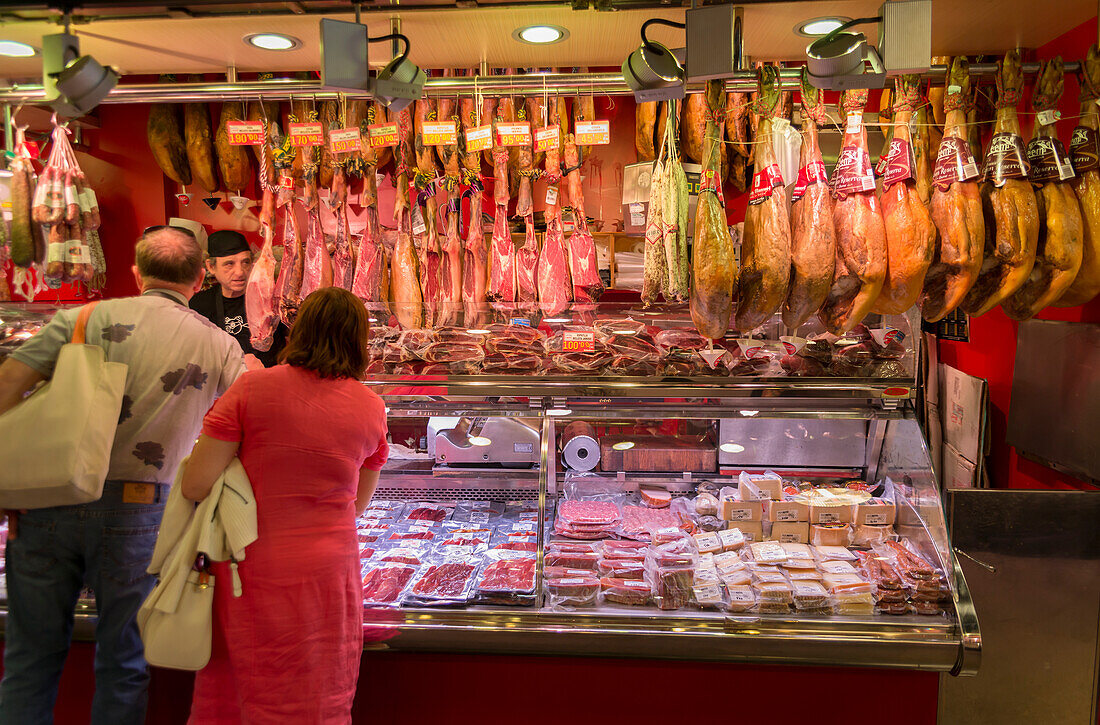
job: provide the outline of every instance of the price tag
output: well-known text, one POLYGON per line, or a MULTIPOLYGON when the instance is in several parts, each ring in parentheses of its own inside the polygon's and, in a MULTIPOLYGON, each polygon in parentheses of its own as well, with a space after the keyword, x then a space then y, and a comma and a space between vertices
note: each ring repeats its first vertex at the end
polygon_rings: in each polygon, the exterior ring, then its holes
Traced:
POLYGON ((646 223, 644 204, 640 202, 636 202, 629 205, 630 219, 632 226, 640 226, 646 223))
POLYGON ((544 152, 550 150, 554 150, 560 148, 560 130, 559 126, 552 126, 536 131, 535 137, 535 145, 534 149, 536 153, 544 152))
POLYGON ((360 132, 358 128, 352 128, 342 129, 330 132, 329 137, 331 151, 334 153, 343 153, 358 150, 360 142, 360 132))
POLYGON ((862 113, 852 113, 847 116, 846 127, 846 134, 852 134, 859 133, 862 128, 862 113))
POLYGON ((263 134, 263 122, 229 121, 226 125, 226 131, 228 140, 230 145, 262 145, 264 141, 263 134))
POLYGON ((396 123, 388 124, 377 124, 366 127, 370 140, 370 146, 373 148, 386 147, 397 147, 399 140, 398 127, 396 123))
POLYGON ((529 319, 525 318, 517 318, 511 318, 510 324, 515 325, 530 327, 531 323, 529 319))
POLYGON ((324 133, 322 124, 319 122, 313 122, 309 123, 292 123, 288 124, 288 129, 291 146, 298 147, 303 147, 322 146, 324 143, 324 133))
POLYGON ((492 125, 485 125, 469 129, 465 132, 466 146, 467 153, 487 150, 491 148, 492 144, 492 125))
POLYGON ((545 204, 548 206, 553 206, 557 204, 559 191, 557 186, 549 186, 546 191, 545 204))
POLYGON ((293 177, 289 175, 281 175, 279 181, 279 186, 284 189, 293 189, 295 185, 295 182, 293 177))
POLYGON ((1056 122, 1061 119, 1061 111, 1050 109, 1039 112, 1037 116, 1040 124, 1046 126, 1052 125, 1056 122))
POLYGON ((575 142, 578 146, 597 145, 606 145, 610 143, 609 120, 598 120, 596 121, 578 121, 576 124, 575 142))
POLYGON ((422 125, 422 143, 426 146, 448 146, 457 144, 457 130, 456 123, 453 121, 425 121, 422 125))
POLYGON ((426 231, 426 225, 419 206, 415 206, 413 211, 412 224, 412 232, 417 235, 424 234, 426 231))
POLYGON ((528 146, 532 144, 531 133, 531 128, 529 123, 497 123, 497 133, 498 145, 506 147, 517 146, 528 146))
POLYGON ((592 352, 594 349, 595 333, 588 331, 565 331, 563 334, 563 341, 562 346, 563 352, 592 352))

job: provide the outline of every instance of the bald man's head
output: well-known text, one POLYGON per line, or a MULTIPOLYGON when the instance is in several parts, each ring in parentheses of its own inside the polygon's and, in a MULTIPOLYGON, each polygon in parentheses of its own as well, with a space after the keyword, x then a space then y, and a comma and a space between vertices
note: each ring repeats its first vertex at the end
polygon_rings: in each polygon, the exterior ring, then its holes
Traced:
POLYGON ((135 252, 136 267, 141 277, 176 285, 193 283, 199 275, 202 265, 202 251, 193 234, 186 230, 172 227, 164 227, 146 233, 138 241, 135 252))

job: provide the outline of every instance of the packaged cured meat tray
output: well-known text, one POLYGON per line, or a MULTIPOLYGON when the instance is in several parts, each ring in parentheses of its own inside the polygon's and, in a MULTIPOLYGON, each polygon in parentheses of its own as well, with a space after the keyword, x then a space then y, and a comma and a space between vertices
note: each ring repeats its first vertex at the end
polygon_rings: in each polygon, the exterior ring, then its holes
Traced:
POLYGON ((461 559, 452 561, 442 561, 422 568, 417 578, 407 592, 402 603, 419 606, 458 606, 466 604, 473 597, 475 577, 479 569, 479 561, 470 559, 461 559))
POLYGON ((450 376, 471 375, 565 377, 627 376, 636 377, 780 377, 912 379, 915 368, 914 338, 909 321, 904 315, 871 316, 842 337, 827 332, 815 318, 798 328, 798 335, 783 335, 778 315, 750 335, 731 330, 723 339, 712 341, 697 333, 687 315, 678 312, 655 316, 650 310, 599 310, 608 316, 582 324, 563 317, 537 324, 493 324, 475 331, 458 328, 414 329, 383 328, 373 336, 368 376, 450 376))

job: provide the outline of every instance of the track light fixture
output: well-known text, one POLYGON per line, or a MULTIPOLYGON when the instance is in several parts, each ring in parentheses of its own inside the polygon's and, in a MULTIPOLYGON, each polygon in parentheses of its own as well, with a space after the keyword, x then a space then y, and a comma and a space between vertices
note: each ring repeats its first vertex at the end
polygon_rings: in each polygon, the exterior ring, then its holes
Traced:
POLYGON ((421 96, 426 79, 425 71, 407 59, 410 48, 409 38, 399 32, 385 35, 366 39, 370 42, 396 39, 402 41, 405 45, 403 52, 392 60, 383 68, 378 73, 372 84, 372 93, 379 102, 394 111, 401 111, 421 96))
POLYGON ((811 85, 824 90, 842 90, 854 88, 880 88, 885 84, 886 75, 882 60, 874 46, 870 45, 863 33, 846 32, 851 26, 880 22, 882 18, 878 16, 851 20, 841 25, 807 47, 807 70, 811 85), (870 72, 865 72, 864 61, 870 61, 872 67, 870 72))
POLYGON ((684 29, 686 24, 657 18, 645 21, 641 28, 642 45, 628 56, 622 65, 622 72, 625 82, 633 91, 637 102, 658 101, 680 99, 685 96, 684 83, 685 70, 680 60, 665 45, 648 39, 646 33, 649 26, 657 24, 684 29))

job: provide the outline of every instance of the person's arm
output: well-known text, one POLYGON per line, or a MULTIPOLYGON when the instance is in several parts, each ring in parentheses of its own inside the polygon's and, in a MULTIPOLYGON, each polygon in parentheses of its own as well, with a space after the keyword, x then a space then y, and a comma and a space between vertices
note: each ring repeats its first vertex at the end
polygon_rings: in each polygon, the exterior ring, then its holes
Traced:
POLYGON ((23 397, 39 383, 46 379, 45 375, 24 363, 10 357, 0 365, 0 415, 13 408, 22 401, 23 397))
POLYGON ((356 517, 361 516, 366 509, 375 491, 379 481, 380 475, 380 471, 363 468, 360 471, 356 500, 356 517))
POLYGON ((201 434, 187 463, 181 483, 183 496, 189 500, 198 502, 204 500, 209 494, 215 482, 228 466, 236 455, 240 446, 239 442, 223 441, 201 434))

